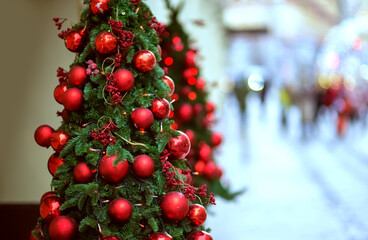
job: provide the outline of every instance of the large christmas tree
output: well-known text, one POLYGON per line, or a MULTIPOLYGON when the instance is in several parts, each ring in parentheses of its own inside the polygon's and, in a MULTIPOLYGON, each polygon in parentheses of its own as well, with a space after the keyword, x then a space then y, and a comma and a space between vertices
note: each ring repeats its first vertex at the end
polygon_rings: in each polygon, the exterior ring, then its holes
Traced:
MULTIPOLYGON (((57 240, 80 239, 127 239, 131 240, 154 239, 212 239, 202 225, 206 218, 206 209, 202 206, 214 202, 213 193, 208 194, 205 186, 197 188, 188 183, 190 170, 183 159, 190 150, 190 139, 184 134, 170 128, 174 122, 167 118, 170 111, 170 88, 163 80, 165 71, 156 64, 161 58, 158 47, 159 41, 157 33, 162 27, 153 16, 148 6, 139 0, 85 0, 86 6, 78 24, 61 32, 58 36, 65 40, 66 48, 77 54, 68 72, 58 68, 59 85, 55 88, 54 97, 65 108, 60 114, 63 119, 61 126, 56 130, 47 125, 40 126, 35 133, 35 139, 38 144, 45 147, 51 146, 55 151, 48 161, 48 168, 53 177, 51 191, 44 194, 41 200, 39 221, 29 239, 48 239, 57 240)), ((61 29, 65 19, 55 18, 56 26, 61 29)))

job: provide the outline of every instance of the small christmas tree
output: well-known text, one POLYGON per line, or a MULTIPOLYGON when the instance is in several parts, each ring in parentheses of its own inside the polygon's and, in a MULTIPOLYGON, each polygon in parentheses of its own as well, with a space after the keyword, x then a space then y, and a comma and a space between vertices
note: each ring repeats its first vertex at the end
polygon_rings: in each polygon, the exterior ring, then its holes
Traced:
MULTIPOLYGON (((172 78, 175 85, 175 93, 171 96, 175 103, 175 111, 170 113, 169 117, 174 119, 176 123, 171 127, 175 129, 179 128, 185 130, 186 135, 189 137, 192 145, 191 150, 187 157, 190 162, 192 167, 198 175, 194 177, 194 183, 199 185, 206 184, 210 190, 218 196, 228 200, 233 199, 242 192, 231 193, 228 187, 224 187, 220 180, 222 173, 222 169, 216 163, 214 157, 215 148, 221 144, 222 140, 221 134, 212 131, 211 126, 214 120, 215 105, 209 101, 204 79, 200 77, 199 67, 196 62, 196 50, 190 48, 190 38, 179 21, 178 16, 183 6, 184 1, 175 8, 166 0, 166 4, 171 13, 170 18, 170 22, 161 37, 162 55, 163 59, 161 64, 172 78)), ((167 83, 172 80, 166 79, 167 83)))
MULTIPOLYGON (((170 103, 165 99, 171 96, 170 87, 163 81, 164 71, 155 63, 161 60, 158 48, 159 41, 157 32, 162 26, 156 21, 147 5, 138 0, 85 0, 87 5, 82 14, 79 23, 63 31, 59 35, 65 42, 66 48, 77 55, 68 72, 58 68, 59 85, 55 88, 54 98, 66 108, 58 114, 64 119, 57 131, 46 125, 39 126, 35 133, 35 139, 38 144, 45 147, 52 147, 55 151, 48 161, 48 168, 53 177, 51 191, 44 194, 41 199, 40 212, 41 216, 29 239, 47 239, 58 240, 81 239, 103 239, 107 240, 128 239, 132 240, 153 239, 212 239, 202 225, 206 219, 206 211, 203 205, 214 202, 213 194, 208 194, 205 186, 195 188, 188 183, 189 169, 183 159, 190 150, 190 140, 186 135, 169 127, 174 123, 166 117, 170 111, 170 103)), ((61 29, 65 19, 55 18, 56 26, 61 29)))

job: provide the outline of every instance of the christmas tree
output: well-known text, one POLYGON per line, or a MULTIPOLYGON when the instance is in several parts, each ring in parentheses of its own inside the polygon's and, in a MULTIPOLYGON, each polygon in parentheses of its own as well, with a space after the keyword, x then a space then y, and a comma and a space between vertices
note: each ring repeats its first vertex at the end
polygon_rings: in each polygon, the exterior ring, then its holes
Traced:
MULTIPOLYGON (((200 77, 200 70, 196 62, 196 57, 197 51, 190 48, 190 38, 179 21, 178 17, 184 5, 183 1, 175 8, 166 0, 166 4, 170 12, 170 22, 162 36, 162 60, 161 64, 163 68, 167 69, 169 77, 171 76, 175 85, 175 93, 171 96, 175 103, 175 111, 170 113, 169 117, 174 119, 176 123, 171 127, 175 129, 179 128, 185 131, 191 142, 191 150, 187 157, 192 167, 197 175, 193 179, 195 185, 199 185, 206 184, 209 190, 215 193, 216 195, 228 200, 233 199, 242 192, 231 193, 228 187, 223 186, 220 180, 222 173, 221 167, 216 164, 214 157, 214 151, 222 143, 222 135, 211 130, 211 126, 214 120, 215 114, 215 105, 209 101, 204 79, 200 77)), ((169 83, 172 79, 165 79, 169 83)))
MULTIPOLYGON (((59 85, 55 88, 54 97, 65 109, 58 114, 64 119, 57 131, 47 125, 40 126, 35 133, 35 140, 39 145, 52 148, 55 152, 49 159, 48 168, 53 177, 51 191, 44 194, 41 199, 39 220, 29 239, 47 239, 58 240, 81 239, 128 239, 132 240, 153 239, 213 239, 202 225, 206 219, 206 209, 202 206, 210 203, 215 204, 213 193, 208 194, 205 186, 194 188, 188 181, 191 172, 184 159, 190 149, 190 139, 183 133, 170 128, 174 121, 167 119, 171 107, 167 99, 171 94, 171 89, 163 80, 165 71, 156 64, 161 58, 158 47, 159 42, 158 33, 162 30, 162 26, 153 16, 148 6, 139 0, 85 0, 86 6, 81 15, 79 23, 62 31, 59 35, 65 42, 66 48, 77 55, 68 72, 61 68, 58 69, 59 85)), ((54 18, 56 25, 60 30, 66 19, 54 18)))

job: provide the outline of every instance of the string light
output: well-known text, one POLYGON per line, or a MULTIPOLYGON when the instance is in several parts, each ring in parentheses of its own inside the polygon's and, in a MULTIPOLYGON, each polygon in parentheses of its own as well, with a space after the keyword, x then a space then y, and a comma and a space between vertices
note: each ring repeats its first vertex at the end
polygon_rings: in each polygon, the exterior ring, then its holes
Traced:
POLYGON ((192 172, 192 175, 197 175, 195 176, 199 175, 199 172, 192 172))
POLYGON ((139 207, 143 206, 143 204, 139 203, 141 204, 134 204, 134 206, 139 207))

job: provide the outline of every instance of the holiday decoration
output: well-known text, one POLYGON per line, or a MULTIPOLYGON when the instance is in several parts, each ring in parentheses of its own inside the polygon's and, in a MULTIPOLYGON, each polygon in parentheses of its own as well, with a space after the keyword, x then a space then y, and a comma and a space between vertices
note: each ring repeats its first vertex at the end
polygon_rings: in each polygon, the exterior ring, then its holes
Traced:
POLYGON ((67 85, 66 83, 62 83, 56 87, 54 91, 54 97, 57 102, 61 104, 62 104, 62 101, 64 93, 67 91, 67 85))
POLYGON ((131 203, 125 199, 121 198, 113 200, 111 203, 110 203, 108 211, 109 215, 113 221, 119 222, 123 222, 128 220, 131 216, 133 211, 131 203))
POLYGON ((182 132, 178 131, 179 134, 181 134, 177 137, 173 137, 167 145, 167 148, 170 153, 172 158, 175 159, 182 159, 189 153, 191 145, 188 136, 187 136, 182 132))
POLYGON ((208 162, 210 163, 207 163, 204 169, 203 174, 205 176, 209 179, 211 179, 211 180, 220 178, 222 174, 222 170, 213 162, 208 162))
POLYGON ((151 71, 156 65, 156 58, 154 54, 151 51, 147 50, 140 50, 135 54, 134 59, 135 67, 139 70, 143 72, 151 71))
POLYGON ((51 145, 53 149, 57 152, 59 152, 64 148, 68 141, 69 141, 70 137, 68 133, 62 130, 58 130, 60 131, 56 131, 51 134, 51 145))
POLYGON ((75 181, 79 183, 86 183, 90 182, 93 175, 92 172, 85 162, 79 162, 74 169, 73 173, 75 181))
POLYGON ((201 205, 197 204, 193 204, 189 206, 189 208, 188 217, 191 223, 196 226, 201 226, 206 220, 207 216, 207 212, 205 208, 201 205))
POLYGON ((80 86, 84 85, 87 81, 88 78, 87 77, 86 71, 87 69, 81 66, 74 66, 76 67, 72 67, 68 75, 68 83, 73 86, 80 86))
POLYGON ((57 197, 53 196, 50 196, 42 201, 40 207, 40 214, 43 219, 47 222, 49 222, 53 219, 61 214, 61 210, 59 209, 62 203, 61 199, 57 197))
POLYGON ((189 104, 183 104, 179 109, 179 110, 178 114, 181 122, 189 122, 193 117, 193 109, 191 105, 189 104))
POLYGON ((57 172, 58 167, 64 163, 64 159, 63 158, 59 158, 59 155, 55 153, 56 154, 51 155, 48 161, 48 165, 47 163, 48 169, 49 171, 52 176, 55 176, 56 170, 57 172))
POLYGON ((132 73, 128 70, 124 69, 120 69, 113 73, 117 80, 117 87, 119 91, 129 91, 134 85, 134 77, 132 73))
POLYGON ((138 108, 134 110, 131 116, 132 119, 135 127, 138 129, 145 130, 149 129, 152 126, 154 119, 153 113, 148 109, 146 108, 138 108))
POLYGON ((57 217, 53 220, 52 221, 49 226, 49 234, 52 240, 71 240, 75 238, 77 234, 78 230, 78 228, 77 224, 73 218, 66 216, 60 216, 58 217, 57 217))
POLYGON ((189 206, 188 201, 184 195, 182 193, 173 191, 166 194, 163 198, 161 202, 161 206, 162 212, 165 217, 170 220, 178 221, 184 219, 187 214, 189 210, 189 206))
POLYGON ((205 162, 209 162, 211 160, 212 152, 211 147, 205 143, 203 143, 203 142, 199 144, 199 159, 205 161, 205 162))
POLYGON ((211 141, 213 146, 215 146, 215 147, 220 145, 222 142, 222 135, 220 133, 214 132, 213 131, 211 141))
POLYGON ((45 192, 47 193, 43 194, 40 200, 40 204, 41 203, 47 198, 53 196, 55 196, 56 193, 53 191, 48 191, 50 192, 45 192))
POLYGON ((83 32, 79 30, 72 30, 74 31, 70 31, 65 37, 65 44, 66 48, 72 52, 80 52, 83 46, 83 32))
POLYGON ((187 240, 213 240, 213 239, 210 234, 209 234, 206 232, 198 230, 199 231, 196 231, 192 233, 188 236, 187 240))
POLYGON ((148 238, 148 240, 172 240, 173 238, 169 235, 166 233, 153 233, 155 234, 151 234, 148 238))
POLYGON ((108 32, 102 32, 96 37, 95 42, 95 46, 97 50, 100 54, 110 54, 115 52, 117 47, 118 41, 117 39, 112 33, 108 32))
POLYGON ((170 112, 170 103, 165 99, 155 99, 152 104, 152 111, 156 120, 162 120, 168 116, 170 112))
POLYGON ((129 170, 129 165, 127 161, 121 161, 117 164, 115 166, 114 162, 118 159, 116 155, 109 157, 106 154, 101 160, 99 166, 99 173, 103 179, 110 183, 117 183, 123 180, 126 176, 129 170))
POLYGON ((51 127, 47 125, 40 125, 36 130, 34 134, 34 138, 37 144, 41 145, 39 146, 47 147, 47 148, 51 146, 51 137, 53 133, 55 130, 51 127))
POLYGON ((90 3, 90 8, 93 14, 103 14, 109 10, 109 1, 111 0, 91 0, 90 3))
POLYGON ((115 236, 107 236, 100 238, 100 240, 121 240, 119 237, 115 236))
POLYGON ((147 155, 140 155, 136 157, 135 156, 134 162, 132 166, 134 172, 138 177, 142 178, 146 178, 151 177, 155 170, 155 165, 153 159, 147 155))
POLYGON ((164 76, 163 81, 169 86, 170 90, 169 96, 170 96, 174 93, 175 89, 175 84, 173 80, 169 77, 168 76, 164 76))
POLYGON ((63 95, 62 103, 65 108, 66 109, 70 111, 76 111, 80 109, 82 105, 83 101, 83 94, 81 90, 77 88, 69 88, 63 95))

